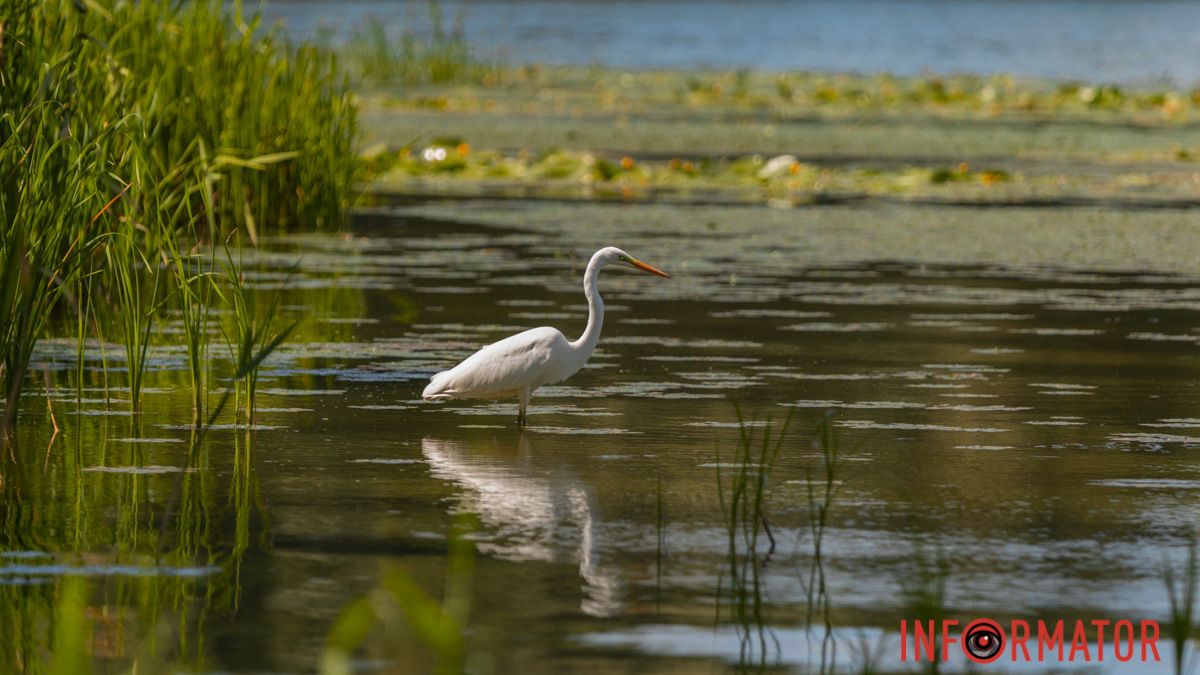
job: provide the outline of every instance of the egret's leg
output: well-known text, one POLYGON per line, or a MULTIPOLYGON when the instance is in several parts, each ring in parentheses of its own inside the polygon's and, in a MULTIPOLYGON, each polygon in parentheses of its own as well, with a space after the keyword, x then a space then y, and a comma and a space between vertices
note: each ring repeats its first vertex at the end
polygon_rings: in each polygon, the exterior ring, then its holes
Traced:
POLYGON ((527 388, 520 390, 519 396, 520 404, 519 410, 518 425, 523 426, 527 424, 526 414, 528 405, 532 392, 527 388))

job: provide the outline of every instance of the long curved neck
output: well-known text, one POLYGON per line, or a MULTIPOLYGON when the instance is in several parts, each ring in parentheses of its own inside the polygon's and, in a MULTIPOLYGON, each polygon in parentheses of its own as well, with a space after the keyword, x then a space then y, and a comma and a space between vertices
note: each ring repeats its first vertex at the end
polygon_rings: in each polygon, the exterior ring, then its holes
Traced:
POLYGON ((584 274, 584 292, 588 301, 589 315, 586 327, 579 339, 571 343, 574 348, 581 353, 585 360, 590 355, 598 342, 602 328, 604 312, 604 305, 597 287, 599 273, 602 266, 596 255, 592 257, 584 274))

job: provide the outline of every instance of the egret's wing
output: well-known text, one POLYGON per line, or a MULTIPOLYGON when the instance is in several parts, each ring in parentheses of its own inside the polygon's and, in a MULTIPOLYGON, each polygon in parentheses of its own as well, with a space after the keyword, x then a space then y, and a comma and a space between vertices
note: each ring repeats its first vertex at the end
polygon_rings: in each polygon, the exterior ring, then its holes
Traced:
POLYGON ((444 371, 434 376, 423 394, 425 398, 434 399, 456 397, 484 397, 505 395, 516 392, 536 382, 540 383, 539 376, 552 360, 558 342, 566 340, 558 330, 546 327, 532 329, 486 346, 449 371, 444 371))
POLYGON ((448 370, 446 371, 441 371, 432 376, 430 382, 423 391, 422 396, 425 400, 443 400, 452 398, 452 395, 444 392, 446 379, 452 371, 448 370))

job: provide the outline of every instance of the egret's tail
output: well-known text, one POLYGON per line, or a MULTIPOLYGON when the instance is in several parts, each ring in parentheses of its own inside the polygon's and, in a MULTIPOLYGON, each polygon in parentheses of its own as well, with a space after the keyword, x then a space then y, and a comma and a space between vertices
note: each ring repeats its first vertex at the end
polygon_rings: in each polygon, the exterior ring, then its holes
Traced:
POLYGON ((443 371, 433 375, 430 382, 425 388, 422 393, 422 398, 428 401, 452 399, 452 395, 445 391, 448 381, 448 376, 450 371, 443 371))

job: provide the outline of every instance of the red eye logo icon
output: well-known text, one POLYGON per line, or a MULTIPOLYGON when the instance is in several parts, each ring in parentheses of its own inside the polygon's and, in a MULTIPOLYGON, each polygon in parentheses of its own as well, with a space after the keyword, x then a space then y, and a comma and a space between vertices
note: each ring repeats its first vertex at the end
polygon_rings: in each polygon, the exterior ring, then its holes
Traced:
POLYGON ((962 646, 969 659, 978 664, 986 664, 994 661, 1002 655, 1005 636, 998 623, 989 619, 977 619, 968 624, 963 631, 962 646))

